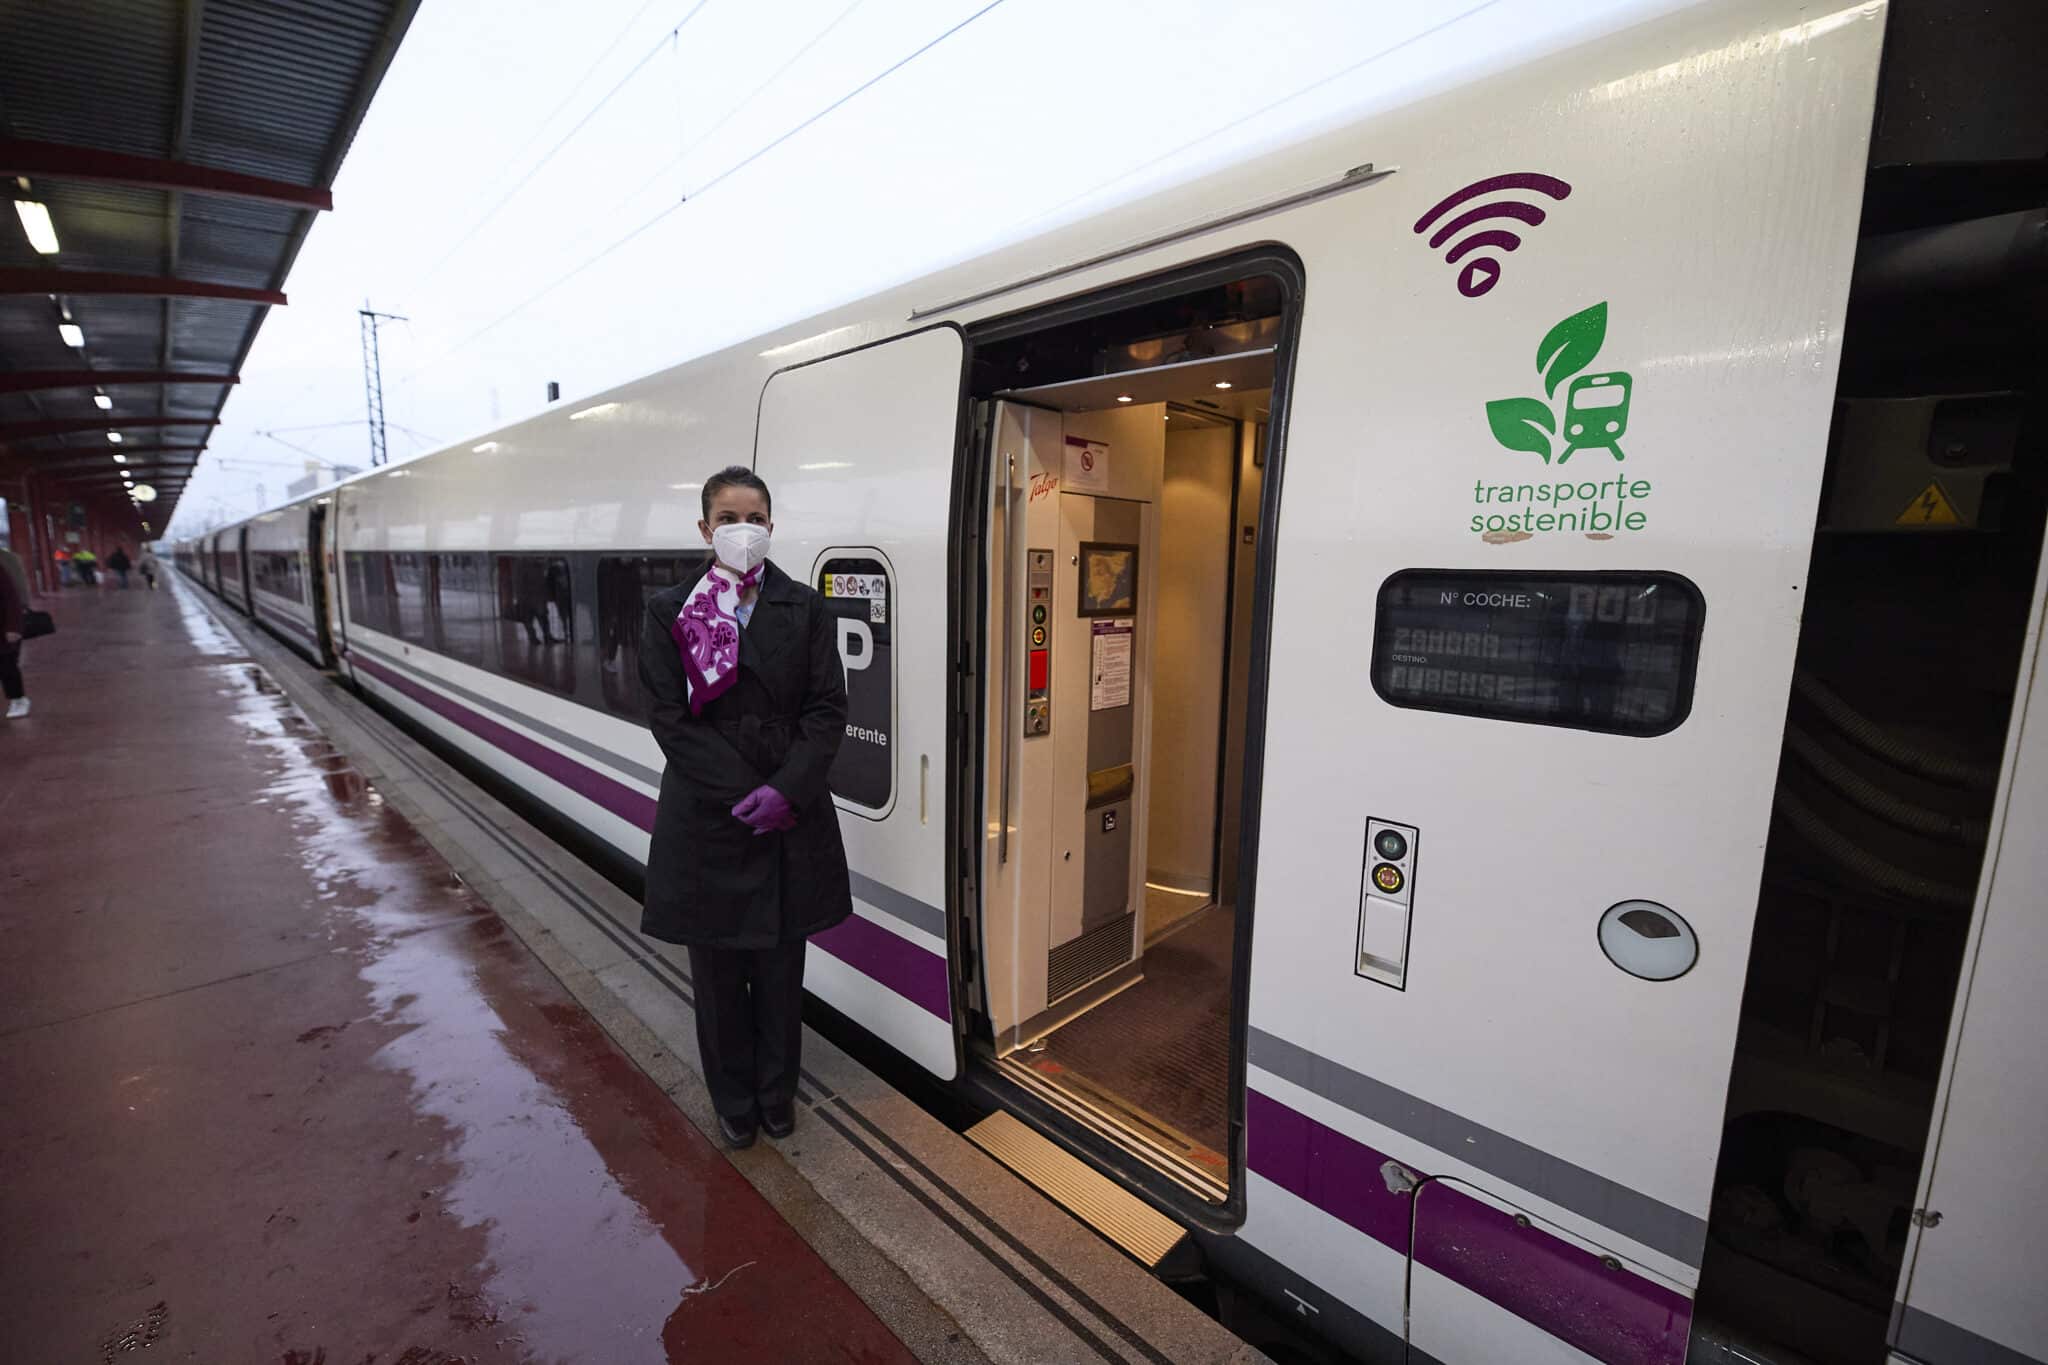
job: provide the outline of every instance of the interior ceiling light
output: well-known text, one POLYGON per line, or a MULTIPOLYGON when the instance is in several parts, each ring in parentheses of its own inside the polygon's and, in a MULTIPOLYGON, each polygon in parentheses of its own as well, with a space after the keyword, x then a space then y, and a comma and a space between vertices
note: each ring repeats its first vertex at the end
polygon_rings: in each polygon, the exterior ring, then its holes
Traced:
POLYGON ((52 221, 46 206, 36 201, 16 199, 15 208, 31 246, 40 254, 51 255, 58 253, 60 246, 52 221))
POLYGON ((60 337, 65 344, 74 348, 81 348, 85 345, 82 329, 79 325, 71 322, 59 323, 58 329, 60 337))
POLYGON ((115 431, 109 431, 106 436, 110 444, 121 444, 124 439, 122 433, 115 431))
POLYGON ((1233 387, 1230 381, 1217 381, 1214 386, 1220 390, 1227 390, 1233 387))
POLYGON ((102 410, 111 410, 113 403, 112 399, 103 393, 95 393, 94 398, 95 405, 102 410))
POLYGON ((117 452, 112 457, 117 464, 126 464, 126 456, 117 452))
POLYGON ((1125 394, 1121 394, 1117 396, 1116 401, 1120 403, 1129 403, 1133 401, 1132 396, 1125 394))

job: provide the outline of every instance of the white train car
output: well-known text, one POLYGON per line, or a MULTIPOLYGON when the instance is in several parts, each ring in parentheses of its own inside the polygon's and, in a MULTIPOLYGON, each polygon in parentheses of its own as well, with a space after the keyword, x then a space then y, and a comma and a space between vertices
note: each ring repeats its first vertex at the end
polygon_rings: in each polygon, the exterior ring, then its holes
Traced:
POLYGON ((2038 394, 2025 301, 2006 286, 2044 239, 2038 138, 2011 173, 1955 172, 2042 108, 2027 51, 2040 15, 2015 4, 1974 15, 1747 0, 1641 11, 1523 58, 1517 7, 1446 28, 1435 93, 1040 240, 349 484, 215 539, 216 577, 287 638, 615 852, 644 859, 662 764, 635 680, 644 600, 697 568, 700 482, 722 464, 750 463, 773 489, 774 559, 832 599, 850 683, 849 733, 834 773, 858 913, 813 943, 812 992, 999 1118, 1020 1169, 1081 1162, 1172 1220, 1213 1264, 1258 1287, 1310 1335, 1362 1359, 1446 1362, 1915 1361, 1944 1365, 2047 1360, 2048 1169, 2030 1147, 2048 1112, 2039 997, 2048 753, 2041 672, 2043 481, 2021 420, 2038 394), (1966 71, 1965 115, 1929 109, 1930 77, 1966 71), (298 567, 305 592, 272 591, 268 555, 298 567))

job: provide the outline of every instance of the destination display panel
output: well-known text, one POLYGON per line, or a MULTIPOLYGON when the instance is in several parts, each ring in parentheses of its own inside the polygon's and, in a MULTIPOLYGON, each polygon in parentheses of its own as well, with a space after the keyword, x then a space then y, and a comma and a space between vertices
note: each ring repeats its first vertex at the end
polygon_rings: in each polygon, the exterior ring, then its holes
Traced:
POLYGON ((1381 698, 1396 706, 1645 737, 1667 733, 1683 722, 1690 709, 1705 607, 1698 588, 1681 575, 1661 571, 1521 573, 1495 571, 1418 569, 1400 571, 1387 579, 1379 591, 1370 681, 1381 698))

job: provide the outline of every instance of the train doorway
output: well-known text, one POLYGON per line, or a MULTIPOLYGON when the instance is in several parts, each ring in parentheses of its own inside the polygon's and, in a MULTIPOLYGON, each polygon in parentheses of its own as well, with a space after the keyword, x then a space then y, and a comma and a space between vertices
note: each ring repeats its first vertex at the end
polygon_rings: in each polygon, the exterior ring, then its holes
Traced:
POLYGON ((327 525, 329 507, 322 501, 316 501, 309 511, 306 558, 307 578, 310 585, 310 601, 318 642, 318 649, 323 667, 334 668, 340 655, 335 642, 330 606, 332 557, 328 550, 327 525))
POLYGON ((1248 275, 977 347, 973 372, 990 469, 986 523, 982 896, 972 951, 970 1063, 1001 1104, 1163 1201, 1225 1223, 1238 1190, 1250 872, 1239 856, 1252 790, 1245 757, 1254 738, 1253 663, 1267 455, 1284 349, 1287 291, 1278 277, 1248 275))

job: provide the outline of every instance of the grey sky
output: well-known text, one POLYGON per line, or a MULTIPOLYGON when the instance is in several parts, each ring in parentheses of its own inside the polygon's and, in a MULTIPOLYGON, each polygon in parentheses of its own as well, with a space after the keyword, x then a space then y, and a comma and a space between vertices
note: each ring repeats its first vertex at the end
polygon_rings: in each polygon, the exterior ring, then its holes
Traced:
POLYGON ((363 301, 410 318, 382 334, 389 441, 394 460, 425 453, 542 408, 549 379, 569 400, 974 255, 1420 88, 1564 41, 1544 7, 1524 0, 1438 0, 1404 4, 1311 0, 1257 7, 1215 0, 640 0, 430 0, 414 23, 335 185, 336 210, 316 225, 286 287, 292 303, 269 317, 171 531, 178 535, 277 501, 310 455, 349 465, 368 461, 357 315, 363 301), (935 39, 936 44, 763 155, 761 150, 935 39))

